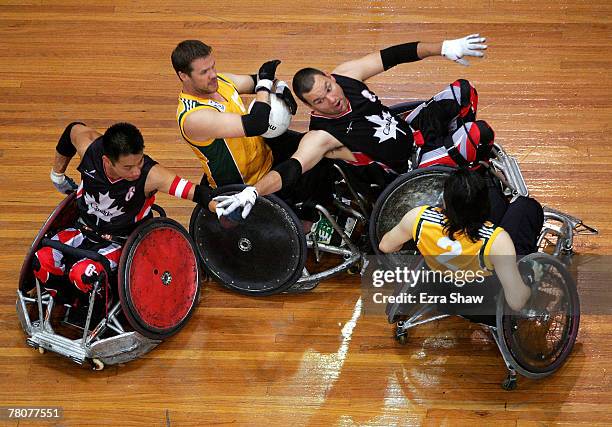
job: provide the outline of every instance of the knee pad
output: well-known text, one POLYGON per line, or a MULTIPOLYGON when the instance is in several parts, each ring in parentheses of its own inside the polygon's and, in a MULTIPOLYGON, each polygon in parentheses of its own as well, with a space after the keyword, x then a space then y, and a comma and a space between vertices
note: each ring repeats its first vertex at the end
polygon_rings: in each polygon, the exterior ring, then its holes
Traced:
POLYGON ((88 259, 82 259, 73 265, 69 273, 69 280, 76 288, 85 293, 86 293, 92 290, 93 284, 100 274, 105 270, 101 263, 88 259))
POLYGON ((459 79, 452 83, 452 86, 460 88, 460 97, 459 101, 461 106, 459 117, 463 118, 466 121, 474 121, 477 113, 478 97, 478 93, 468 80, 463 79, 459 79))
POLYGON ((477 153, 477 160, 488 160, 490 157, 491 150, 493 146, 494 142, 495 135, 493 130, 488 123, 482 120, 479 120, 473 123, 478 127, 479 131, 479 139, 477 153))
POLYGON ((32 263, 33 272, 36 278, 42 283, 46 283, 49 279, 50 274, 61 276, 64 274, 64 266, 61 260, 56 263, 53 249, 49 247, 43 247, 36 252, 33 258, 32 263))

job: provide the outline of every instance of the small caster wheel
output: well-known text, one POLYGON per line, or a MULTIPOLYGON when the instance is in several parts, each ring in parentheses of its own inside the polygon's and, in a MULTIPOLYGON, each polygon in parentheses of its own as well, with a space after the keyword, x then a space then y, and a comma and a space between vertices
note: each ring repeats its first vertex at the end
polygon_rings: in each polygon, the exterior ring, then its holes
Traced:
POLYGON ((95 371, 99 371, 103 370, 105 366, 103 362, 100 360, 96 358, 92 359, 91 360, 92 369, 95 371))
POLYGON ((38 352, 41 354, 45 354, 46 353, 46 349, 44 348, 39 346, 38 348, 38 352))
POLYGON ((352 275, 359 274, 360 270, 360 269, 359 265, 353 265, 346 270, 347 274, 352 275))
POLYGON ((511 376, 509 375, 502 383, 502 385, 501 385, 504 390, 509 391, 516 389, 517 385, 517 380, 516 376, 511 376))

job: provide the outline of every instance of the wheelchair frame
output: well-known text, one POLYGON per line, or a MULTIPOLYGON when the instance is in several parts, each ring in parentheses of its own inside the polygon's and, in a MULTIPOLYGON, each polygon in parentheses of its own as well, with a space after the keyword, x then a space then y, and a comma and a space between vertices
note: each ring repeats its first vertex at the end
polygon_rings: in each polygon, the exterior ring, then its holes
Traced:
MULTIPOLYGON (((569 260, 573 251, 573 240, 576 235, 596 235, 598 230, 585 224, 580 219, 552 208, 544 207, 544 224, 538 240, 539 251, 550 250, 550 255, 540 252, 532 255, 549 256, 565 270, 565 266, 560 260, 569 260)), ((502 189, 506 195, 514 197, 530 195, 516 159, 506 153, 501 146, 495 144, 493 151, 494 156, 489 164, 482 162, 503 184, 502 189)), ((534 373, 520 366, 512 355, 511 351, 501 335, 505 303, 502 292, 498 298, 497 319, 497 326, 484 325, 491 333, 500 351, 509 373, 502 386, 506 391, 516 388, 517 372, 531 378, 540 378, 550 374, 560 367, 560 364, 550 371, 543 373, 534 373)), ((406 319, 397 321, 395 332, 395 337, 401 345, 407 343, 407 331, 413 327, 452 316, 452 314, 444 314, 434 313, 435 305, 421 305, 406 319)), ((578 312, 571 314, 578 318, 575 322, 575 329, 572 336, 575 341, 579 319, 579 306, 578 297, 576 292, 576 304, 578 312)), ((377 250, 376 229, 371 222, 370 235, 373 247, 377 250)), ((390 188, 388 194, 405 182, 398 179, 397 184, 394 188, 390 188)), ((389 313, 389 323, 395 323, 393 313, 389 313)), ((446 168, 432 167, 438 172, 446 168)), ((573 345, 573 340, 569 345, 568 355, 573 345)), ((425 169, 418 170, 422 174, 426 175, 425 169)))
MULTIPOLYGON (((88 310, 81 337, 77 339, 71 339, 55 332, 51 323, 51 316, 55 301, 51 294, 43 291, 41 284, 35 276, 32 280, 30 265, 35 251, 41 246, 49 246, 73 256, 90 258, 101 262, 107 271, 111 271, 108 260, 96 252, 72 247, 46 237, 64 225, 57 225, 56 221, 66 208, 74 204, 75 194, 71 193, 57 206, 45 223, 34 240, 22 268, 16 304, 17 313, 22 327, 27 336, 26 343, 31 347, 39 350, 40 354, 50 351, 61 355, 80 365, 88 361, 94 370, 102 370, 105 366, 123 363, 136 359, 149 352, 166 338, 179 330, 189 318, 198 300, 199 294, 199 270, 196 257, 196 292, 194 301, 187 315, 175 329, 164 334, 144 330, 134 324, 126 313, 121 316, 124 311, 121 298, 109 309, 107 315, 96 324, 91 325, 96 295, 101 288, 105 273, 101 274, 93 284, 93 288, 88 297, 88 310), (35 281, 35 296, 29 295, 23 284, 31 280, 35 281), (34 306, 39 319, 31 319, 28 306, 34 306), (107 331, 117 334, 104 338, 100 337, 107 331)), ((165 210, 154 204, 152 209, 162 217, 146 220, 133 231, 130 238, 139 236, 140 230, 151 229, 158 224, 165 225, 174 230, 181 230, 182 226, 176 222, 166 218, 165 210)), ((129 249, 126 242, 118 270, 131 262, 127 256, 129 249)), ((182 234, 190 242, 186 231, 182 234)), ((64 321, 69 317, 67 311, 64 321)))

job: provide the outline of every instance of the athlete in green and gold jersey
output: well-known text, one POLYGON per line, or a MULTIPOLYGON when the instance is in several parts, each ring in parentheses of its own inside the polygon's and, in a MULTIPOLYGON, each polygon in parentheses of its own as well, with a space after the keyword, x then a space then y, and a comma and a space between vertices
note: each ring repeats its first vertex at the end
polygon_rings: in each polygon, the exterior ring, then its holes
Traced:
MULTIPOLYGON (((267 62, 261 66, 258 75, 240 75, 216 72, 215 59, 209 46, 197 40, 185 40, 177 45, 172 54, 173 66, 183 86, 179 98, 177 113, 177 119, 182 136, 189 144, 200 160, 212 187, 235 183, 253 184, 272 168, 273 160, 272 151, 260 136, 267 131, 270 111, 270 94, 279 60, 267 62), (240 95, 256 93, 256 98, 251 111, 247 112, 240 95)), ((287 104, 293 114, 297 106, 286 84, 276 84, 276 92, 287 104)))

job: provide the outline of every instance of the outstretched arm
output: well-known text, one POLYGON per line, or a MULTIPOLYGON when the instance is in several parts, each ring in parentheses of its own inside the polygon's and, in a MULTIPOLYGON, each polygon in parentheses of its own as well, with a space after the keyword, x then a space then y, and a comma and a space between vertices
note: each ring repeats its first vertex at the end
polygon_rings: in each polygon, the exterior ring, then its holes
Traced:
POLYGON ((490 256, 491 261, 494 265, 495 271, 503 287, 505 298, 508 304, 513 310, 518 311, 525 305, 531 294, 531 289, 524 284, 517 266, 515 249, 511 237, 506 231, 502 231, 494 241, 491 247, 490 256))
POLYGON ((171 195, 175 197, 193 201, 207 207, 211 210, 214 210, 214 206, 211 201, 211 189, 205 184, 206 180, 206 176, 203 177, 200 184, 195 184, 184 178, 179 177, 173 172, 159 164, 155 164, 150 170, 145 185, 145 194, 150 195, 157 191, 171 195))
POLYGON ((309 131, 301 140, 297 150, 290 159, 278 165, 261 179, 255 186, 258 195, 267 195, 291 186, 296 182, 300 175, 311 169, 324 157, 326 153, 334 149, 342 146, 342 144, 328 132, 318 130, 316 131, 309 131), (296 167, 295 174, 292 170, 291 163, 299 167, 299 171, 296 167))
POLYGON ((231 196, 220 196, 214 198, 218 202, 216 209, 218 215, 229 215, 238 208, 242 208, 242 217, 246 218, 255 202, 258 195, 266 195, 294 185, 302 174, 312 168, 324 157, 326 153, 342 146, 340 142, 330 134, 324 131, 309 131, 301 140, 297 150, 292 157, 276 166, 253 186, 246 187, 242 192, 231 196))
POLYGON ((462 58, 466 56, 484 56, 483 50, 488 48, 483 44, 486 39, 481 37, 477 34, 473 34, 460 39, 432 43, 426 42, 413 42, 392 46, 357 59, 340 64, 332 73, 350 77, 362 81, 381 73, 399 64, 417 61, 432 56, 444 56, 463 65, 468 65, 468 61, 462 58))
POLYGON ((421 207, 416 207, 407 212, 397 225, 394 227, 384 235, 379 244, 379 249, 384 253, 390 253, 399 251, 405 242, 413 239, 412 230, 421 207))

